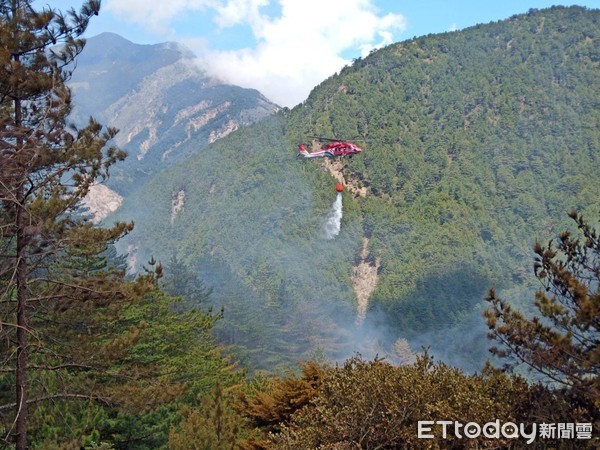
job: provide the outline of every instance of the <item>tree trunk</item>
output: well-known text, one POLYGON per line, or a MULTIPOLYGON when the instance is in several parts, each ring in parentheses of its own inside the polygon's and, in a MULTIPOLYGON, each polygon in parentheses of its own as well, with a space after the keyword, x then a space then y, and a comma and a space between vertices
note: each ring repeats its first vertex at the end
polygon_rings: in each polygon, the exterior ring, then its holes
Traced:
MULTIPOLYGON (((16 226, 16 271, 17 295, 17 357, 15 374, 16 380, 16 450, 27 450, 27 378, 28 334, 27 293, 27 245, 28 237, 25 232, 27 224, 25 189, 25 176, 17 182, 15 222, 16 226)), ((14 103, 15 125, 17 132, 16 144, 17 152, 23 148, 24 144, 23 139, 18 130, 21 125, 22 118, 21 103, 19 99, 15 99, 14 103)))
POLYGON ((25 224, 25 212, 23 202, 23 189, 20 188, 16 217, 17 225, 17 263, 16 270, 17 292, 17 351, 16 374, 16 396, 17 400, 16 421, 16 450, 27 450, 27 362, 28 350, 27 346, 28 342, 28 318, 26 300, 27 302, 27 273, 26 248, 26 237, 24 232, 25 224))

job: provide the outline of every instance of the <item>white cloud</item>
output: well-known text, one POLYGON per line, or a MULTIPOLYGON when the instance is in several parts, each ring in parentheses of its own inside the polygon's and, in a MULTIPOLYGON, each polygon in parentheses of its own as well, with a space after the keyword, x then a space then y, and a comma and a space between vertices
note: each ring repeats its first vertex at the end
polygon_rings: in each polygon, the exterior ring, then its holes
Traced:
POLYGON ((223 5, 222 3, 215 5, 215 10, 217 11, 218 15, 215 21, 222 27, 228 27, 249 22, 250 23, 255 23, 260 21, 259 7, 260 8, 269 4, 269 0, 229 0, 223 5))
MULTIPOLYGON (((394 33, 403 31, 407 26, 403 16, 393 14, 379 15, 372 0, 276 0, 281 13, 278 17, 268 17, 261 8, 268 6, 269 0, 128 0, 112 0, 107 7, 114 14, 124 15, 130 20, 141 23, 157 32, 167 31, 175 17, 189 11, 208 10, 215 15, 214 22, 226 33, 228 28, 241 25, 250 27, 255 40, 247 47, 223 51, 211 49, 210 42, 211 36, 205 36, 202 45, 194 48, 206 62, 210 72, 230 83, 258 89, 270 99, 283 106, 292 106, 304 100, 312 88, 348 63, 341 55, 348 51, 354 51, 364 56, 372 50, 394 42, 394 33)), ((191 39, 184 42, 192 46, 195 40, 191 39)))
POLYGON ((178 15, 190 11, 196 11, 218 7, 219 0, 108 0, 104 10, 130 22, 137 23, 149 28, 155 34, 162 36, 174 30, 170 30, 170 22, 178 15))

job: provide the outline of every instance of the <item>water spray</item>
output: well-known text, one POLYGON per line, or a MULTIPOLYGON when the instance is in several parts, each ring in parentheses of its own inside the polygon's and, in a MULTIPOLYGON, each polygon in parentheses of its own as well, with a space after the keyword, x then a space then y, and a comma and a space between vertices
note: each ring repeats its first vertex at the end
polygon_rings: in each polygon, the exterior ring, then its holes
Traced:
POLYGON ((339 234, 341 225, 341 221, 343 214, 342 197, 343 185, 339 183, 336 186, 337 197, 327 218, 324 225, 324 232, 325 238, 329 240, 335 238, 339 234))

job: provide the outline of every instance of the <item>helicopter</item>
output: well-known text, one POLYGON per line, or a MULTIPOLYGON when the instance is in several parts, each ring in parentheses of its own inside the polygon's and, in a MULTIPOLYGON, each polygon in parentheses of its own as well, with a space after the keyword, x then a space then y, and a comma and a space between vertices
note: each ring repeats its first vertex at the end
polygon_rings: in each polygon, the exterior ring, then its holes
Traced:
POLYGON ((351 157, 355 154, 362 152, 362 148, 350 141, 319 137, 313 137, 316 139, 322 141, 329 141, 319 149, 309 153, 303 144, 298 144, 299 150, 296 157, 310 158, 327 157, 333 158, 334 157, 344 157, 346 156, 351 157))

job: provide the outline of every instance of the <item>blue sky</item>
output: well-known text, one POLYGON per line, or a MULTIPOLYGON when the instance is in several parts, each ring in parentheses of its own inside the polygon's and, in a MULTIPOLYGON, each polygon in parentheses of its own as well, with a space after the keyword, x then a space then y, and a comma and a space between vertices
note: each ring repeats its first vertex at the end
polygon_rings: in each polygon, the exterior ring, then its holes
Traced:
MULTIPOLYGON (((372 49, 418 36, 461 29, 478 24, 505 19, 513 15, 526 12, 531 8, 545 8, 554 5, 576 5, 600 9, 600 0, 581 0, 577 2, 534 0, 265 0, 102 0, 101 14, 92 20, 86 36, 91 37, 105 31, 115 32, 137 44, 150 44, 172 41, 183 43, 193 50, 198 57, 198 63, 210 74, 230 83, 257 89, 279 105, 291 107, 303 101, 313 87, 359 56, 366 55, 372 49)), ((51 7, 65 11, 72 7, 79 8, 81 1, 69 0, 48 1, 51 7)))

